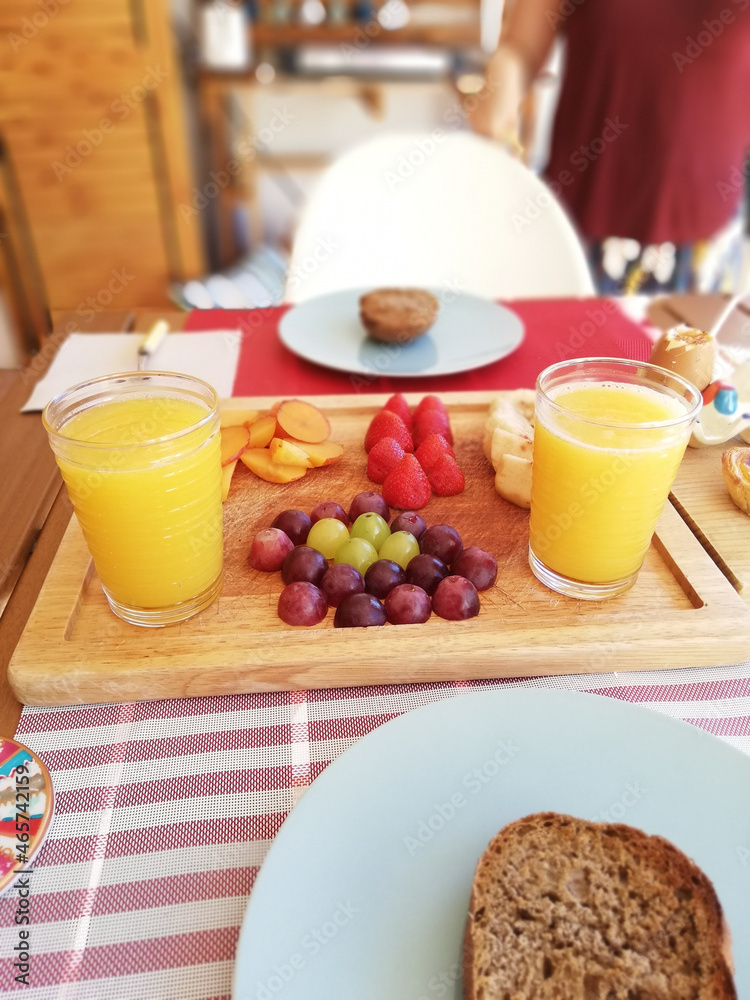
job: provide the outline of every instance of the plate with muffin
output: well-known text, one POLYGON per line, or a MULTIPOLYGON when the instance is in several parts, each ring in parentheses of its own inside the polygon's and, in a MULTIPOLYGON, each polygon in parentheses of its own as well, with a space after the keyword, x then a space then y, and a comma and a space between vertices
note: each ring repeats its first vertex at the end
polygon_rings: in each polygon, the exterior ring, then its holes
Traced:
POLYGON ((283 823, 253 887, 238 946, 233 997, 258 1000, 436 1000, 624 1000, 689 997, 731 1000, 750 996, 750 758, 690 724, 611 698, 574 692, 535 690, 486 691, 445 699, 404 714, 373 730, 340 755, 319 775, 283 823))
POLYGON ((512 310, 487 299, 449 289, 433 289, 384 287, 372 289, 347 289, 310 299, 295 306, 284 315, 279 326, 280 339, 289 350, 305 359, 335 370, 371 376, 408 377, 452 374, 477 368, 500 360, 517 349, 524 337, 524 324, 512 310))

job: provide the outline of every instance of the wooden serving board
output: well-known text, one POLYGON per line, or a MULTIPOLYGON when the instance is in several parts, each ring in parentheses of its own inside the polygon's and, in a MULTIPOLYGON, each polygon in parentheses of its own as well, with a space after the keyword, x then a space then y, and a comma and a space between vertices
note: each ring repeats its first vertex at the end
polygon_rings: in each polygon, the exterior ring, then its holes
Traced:
MULTIPOLYGON (((460 531, 466 545, 476 544, 495 553, 499 564, 498 583, 481 596, 481 614, 466 622, 447 622, 434 616, 423 625, 358 629, 332 629, 333 610, 324 622, 314 628, 290 628, 277 618, 276 607, 282 585, 280 574, 264 574, 248 568, 247 557, 253 535, 287 507, 309 510, 322 500, 335 500, 347 507, 354 494, 373 487, 366 478, 363 442, 367 424, 386 396, 319 397, 315 401, 329 414, 333 439, 347 446, 343 459, 334 466, 310 471, 302 480, 284 486, 264 483, 239 464, 225 508, 225 582, 221 597, 201 615, 178 626, 154 631, 124 624, 110 612, 75 518, 70 524, 8 671, 18 699, 30 705, 122 701, 277 690, 725 664, 743 659, 750 622, 749 609, 671 504, 667 505, 637 584, 628 593, 608 602, 580 602, 557 595, 538 583, 527 566, 528 513, 499 498, 494 491, 493 475, 480 446, 488 404, 498 393, 446 393, 459 462, 468 480, 466 491, 454 498, 433 498, 422 512, 428 524, 450 523, 460 531)), ((231 405, 264 408, 274 400, 236 400, 231 405)))
MULTIPOLYGON (((745 442, 737 438, 725 444, 700 449, 688 448, 672 490, 673 503, 716 563, 748 605, 750 605, 750 518, 734 504, 725 485, 721 468, 721 453, 732 447, 746 447, 745 442)), ((750 635, 747 635, 746 656, 750 656, 750 635)))

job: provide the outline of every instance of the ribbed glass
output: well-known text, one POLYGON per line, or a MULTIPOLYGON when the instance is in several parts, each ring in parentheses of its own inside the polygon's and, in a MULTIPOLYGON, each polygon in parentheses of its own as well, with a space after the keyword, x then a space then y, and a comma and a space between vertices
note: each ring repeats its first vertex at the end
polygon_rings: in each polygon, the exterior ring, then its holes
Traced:
POLYGON ((44 411, 44 421, 55 456, 109 603, 116 614, 134 624, 157 626, 184 620, 208 605, 220 591, 222 563, 221 461, 217 393, 204 381, 167 372, 135 372, 96 379, 74 387, 54 399, 44 411))

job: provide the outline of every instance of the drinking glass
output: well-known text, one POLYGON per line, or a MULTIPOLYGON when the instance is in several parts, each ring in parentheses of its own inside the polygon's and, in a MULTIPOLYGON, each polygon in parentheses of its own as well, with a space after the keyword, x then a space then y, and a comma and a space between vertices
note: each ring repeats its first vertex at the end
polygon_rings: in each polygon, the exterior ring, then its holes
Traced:
POLYGON ((50 401, 42 417, 53 450, 112 612, 129 623, 145 626, 161 626, 183 621, 210 605, 221 589, 222 561, 221 469, 218 400, 213 387, 198 379, 174 373, 149 371, 118 374, 78 384, 50 401))
POLYGON ((647 363, 607 358, 590 358, 558 363, 542 371, 537 382, 531 505, 529 560, 534 575, 551 590, 580 599, 598 600, 618 595, 634 584, 687 444, 692 425, 703 403, 698 389, 678 375, 647 363))

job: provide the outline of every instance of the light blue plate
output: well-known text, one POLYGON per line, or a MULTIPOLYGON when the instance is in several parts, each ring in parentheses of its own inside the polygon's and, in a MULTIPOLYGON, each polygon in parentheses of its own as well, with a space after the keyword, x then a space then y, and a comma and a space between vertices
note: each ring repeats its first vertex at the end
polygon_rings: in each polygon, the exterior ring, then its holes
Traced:
POLYGON ((459 973, 463 932, 475 864, 489 841, 505 823, 536 811, 554 810, 596 820, 620 821, 666 837, 695 860, 715 885, 733 936, 738 997, 750 999, 750 758, 688 724, 605 697, 553 691, 519 690, 478 693, 449 699, 406 714, 378 728, 334 761, 311 786, 281 828, 253 889, 239 941, 233 1000, 458 1000, 462 995, 459 973))
POLYGON ((330 368, 371 377, 404 377, 451 374, 474 369, 494 362, 512 353, 524 339, 524 324, 514 312, 489 300, 448 290, 431 289, 441 303, 438 318, 426 334, 407 345, 392 345, 379 343, 368 336, 359 319, 359 299, 368 289, 349 289, 311 299, 296 305, 283 316, 279 325, 279 338, 292 352, 308 360, 330 368))

